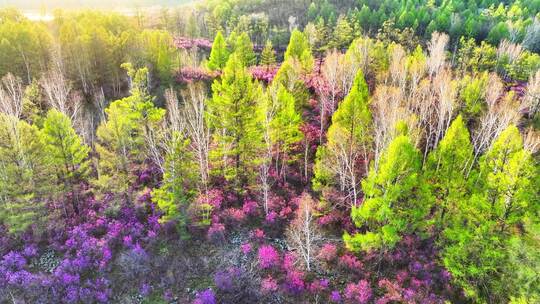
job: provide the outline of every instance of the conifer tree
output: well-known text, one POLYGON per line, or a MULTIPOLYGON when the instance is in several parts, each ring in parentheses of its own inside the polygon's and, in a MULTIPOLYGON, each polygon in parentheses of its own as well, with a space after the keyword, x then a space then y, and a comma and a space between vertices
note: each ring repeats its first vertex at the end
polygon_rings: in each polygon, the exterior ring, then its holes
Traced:
POLYGON ((538 192, 538 172, 534 165, 530 153, 524 150, 521 136, 517 128, 513 124, 502 132, 479 162, 480 167, 474 193, 459 211, 449 226, 444 231, 445 246, 442 251, 442 259, 446 268, 451 272, 455 283, 463 288, 466 295, 476 301, 506 302, 515 288, 508 288, 509 279, 516 278, 515 269, 508 269, 513 252, 512 247, 531 236, 529 231, 531 220, 537 223, 536 216, 539 207, 538 192))
POLYGON ((227 179, 233 181, 238 191, 244 186, 249 185, 254 174, 254 168, 258 161, 259 151, 262 144, 262 135, 261 126, 257 112, 257 101, 262 95, 262 90, 258 84, 253 81, 237 54, 233 54, 229 59, 220 80, 216 80, 212 85, 213 97, 208 101, 207 114, 216 147, 211 153, 211 157, 216 165, 227 179))
POLYGON ((332 38, 331 42, 331 46, 339 50, 343 49, 350 45, 353 39, 353 29, 344 15, 340 15, 337 21, 332 38))
POLYGON ((37 228, 43 225, 48 216, 44 207, 44 201, 50 189, 53 170, 49 166, 45 151, 45 145, 37 127, 11 116, 0 114, 0 223, 4 224, 10 233, 20 233, 25 231, 29 226, 33 225, 37 228))
POLYGON ((297 30, 294 30, 291 35, 290 41, 284 56, 285 61, 292 60, 299 61, 305 73, 309 73, 313 69, 314 63, 314 59, 311 50, 309 42, 305 34, 297 30))
POLYGON ((42 130, 43 140, 46 145, 47 156, 57 175, 57 183, 64 197, 69 197, 74 212, 78 214, 79 193, 78 184, 87 176, 89 169, 89 164, 88 157, 89 147, 82 143, 82 140, 72 127, 71 119, 64 114, 52 108, 47 114, 42 130))
POLYGON ((436 225, 445 228, 446 214, 454 215, 462 208, 461 204, 469 197, 470 193, 467 181, 467 171, 468 165, 473 159, 473 149, 470 138, 469 132, 464 123, 460 114, 452 123, 442 140, 439 143, 436 149, 429 154, 425 169, 425 174, 435 200, 435 219, 436 225))
POLYGON ((276 114, 271 122, 271 133, 272 141, 275 145, 275 161, 278 174, 285 179, 286 175, 285 169, 289 161, 294 161, 294 157, 291 153, 294 145, 303 139, 303 134, 300 130, 300 126, 302 123, 302 118, 296 107, 294 96, 290 93, 281 85, 279 85, 276 98, 277 105, 275 106, 276 110, 276 114))
POLYGON ((195 196, 196 192, 194 185, 197 181, 197 166, 193 154, 189 149, 189 140, 184 138, 181 134, 173 131, 169 152, 165 158, 165 170, 162 183, 160 187, 152 192, 152 199, 163 213, 160 220, 165 223, 171 221, 175 221, 180 231, 182 237, 187 237, 186 227, 189 219, 188 214, 189 205, 195 196))
POLYGON ((368 89, 363 74, 360 70, 356 76, 353 86, 349 94, 339 106, 332 118, 332 124, 328 130, 327 143, 318 149, 315 167, 314 188, 320 190, 325 187, 338 186, 340 191, 347 194, 348 200, 354 206, 358 197, 358 186, 361 176, 361 170, 367 170, 369 148, 372 140, 370 132, 371 124, 371 114, 368 107, 368 89), (361 168, 361 158, 365 162, 365 166, 361 168))
POLYGON ((226 64, 230 54, 225 40, 221 32, 222 31, 218 31, 213 41, 212 48, 207 66, 211 70, 220 70, 224 68, 226 64))
POLYGON ((274 65, 276 62, 275 52, 273 48, 272 44, 270 40, 267 40, 264 48, 261 54, 261 59, 260 61, 261 65, 268 67, 274 65))
POLYGON ((411 233, 417 231, 427 213, 427 208, 422 197, 423 193, 420 170, 421 166, 421 155, 411 142, 408 135, 398 135, 390 144, 381 159, 378 170, 372 169, 362 184, 362 189, 365 195, 364 201, 358 207, 354 206, 351 211, 351 215, 356 226, 362 228, 366 232, 361 232, 352 236, 345 232, 344 239, 347 247, 354 251, 360 250, 369 251, 374 249, 387 250, 393 247, 401 238, 404 233, 411 233))
POLYGON ((256 60, 256 56, 253 49, 253 45, 248 34, 245 32, 241 33, 243 34, 231 36, 231 39, 233 39, 232 44, 233 53, 236 53, 239 59, 246 68, 254 64, 256 60))
POLYGON ((135 71, 128 66, 126 67, 132 80, 131 96, 112 102, 106 110, 107 118, 98 128, 97 135, 98 142, 96 148, 100 158, 99 163, 99 176, 97 184, 105 189, 118 193, 126 192, 134 176, 130 173, 134 166, 142 163, 145 159, 149 158, 148 141, 152 131, 159 129, 159 125, 164 115, 164 110, 155 107, 150 96, 146 93, 147 74, 148 72, 146 68, 135 71))

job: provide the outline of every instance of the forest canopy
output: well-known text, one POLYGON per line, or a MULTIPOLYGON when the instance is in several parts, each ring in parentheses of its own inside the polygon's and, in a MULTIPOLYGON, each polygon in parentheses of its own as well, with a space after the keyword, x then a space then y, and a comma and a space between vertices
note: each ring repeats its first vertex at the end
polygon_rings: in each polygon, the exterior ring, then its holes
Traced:
MULTIPOLYGON (((31 19, 16 8, 0 8, 0 303, 403 303, 539 303, 540 295, 540 1, 461 1, 208 0, 185 4, 161 0, 159 8, 112 12, 73 8, 61 1, 47 3, 51 18, 31 19)), ((105 3, 129 10, 151 2, 130 3, 105 3)), ((32 2, 17 3, 21 9, 32 2)))

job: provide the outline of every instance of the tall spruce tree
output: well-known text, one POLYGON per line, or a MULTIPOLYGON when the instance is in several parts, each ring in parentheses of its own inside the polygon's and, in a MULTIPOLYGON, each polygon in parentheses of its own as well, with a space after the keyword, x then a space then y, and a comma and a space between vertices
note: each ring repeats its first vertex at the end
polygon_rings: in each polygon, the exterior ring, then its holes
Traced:
POLYGON ((210 70, 222 70, 225 66, 230 55, 225 39, 220 31, 218 31, 214 39, 209 59, 207 66, 210 70))
POLYGON ((48 215, 44 206, 45 199, 52 185, 53 171, 49 165, 44 142, 38 128, 14 117, 0 114, 0 222, 5 225, 10 233, 22 233, 32 225, 39 229, 44 225, 48 215))
POLYGON ((467 200, 470 195, 470 189, 467 178, 467 170, 468 166, 473 159, 473 149, 470 138, 469 132, 463 121, 462 117, 460 114, 452 123, 443 138, 439 143, 436 149, 430 153, 424 169, 427 181, 435 200, 434 204, 435 215, 434 220, 437 226, 443 229, 446 227, 447 217, 451 220, 456 213, 463 207, 462 204, 467 200))
POLYGON ((368 156, 372 140, 370 131, 371 125, 371 114, 368 105, 368 89, 363 74, 360 70, 356 76, 352 89, 333 115, 332 124, 329 128, 327 136, 327 143, 318 149, 315 167, 314 188, 318 190, 328 187, 338 187, 341 192, 345 193, 349 202, 354 205, 358 198, 359 191, 358 187, 362 175, 362 171, 367 172, 368 156), (361 166, 361 160, 366 164, 361 166))
POLYGON ((48 111, 44 122, 42 132, 43 140, 46 145, 47 155, 51 164, 54 168, 57 176, 57 183, 60 188, 60 194, 71 202, 74 213, 79 214, 79 183, 85 179, 89 171, 89 164, 88 157, 89 147, 84 144, 79 136, 72 127, 71 119, 64 114, 54 109, 48 111))
POLYGON ((238 55, 234 53, 229 59, 220 80, 216 80, 212 85, 213 97, 208 101, 207 114, 209 124, 212 130, 215 147, 211 153, 215 167, 220 169, 227 180, 232 181, 236 189, 240 190, 252 182, 259 156, 259 150, 262 144, 262 132, 257 111, 257 101, 263 95, 261 87, 251 78, 238 55))
POLYGON ((276 62, 275 52, 273 48, 272 42, 269 40, 267 40, 264 48, 261 54, 260 64, 268 68, 270 66, 274 65, 276 62))
POLYGON ((412 233, 418 231, 427 212, 427 206, 422 198, 423 194, 423 185, 420 172, 421 166, 421 153, 416 149, 407 135, 399 135, 391 142, 381 159, 378 170, 372 169, 362 184, 362 189, 365 195, 364 201, 357 207, 352 208, 351 215, 356 226, 365 230, 352 236, 345 232, 344 239, 347 247, 351 250, 356 251, 360 250, 369 251, 375 249, 379 249, 383 251, 393 248, 405 233, 412 233))

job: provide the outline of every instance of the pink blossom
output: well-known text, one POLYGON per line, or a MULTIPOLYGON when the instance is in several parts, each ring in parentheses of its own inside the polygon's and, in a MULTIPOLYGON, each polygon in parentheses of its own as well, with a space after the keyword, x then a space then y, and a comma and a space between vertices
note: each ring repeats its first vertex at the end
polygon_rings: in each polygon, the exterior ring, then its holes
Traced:
POLYGON ((328 243, 323 245, 319 252, 318 258, 324 261, 329 262, 335 259, 337 255, 337 248, 334 244, 328 243))
POLYGON ((251 252, 252 248, 251 244, 247 243, 245 243, 241 245, 241 251, 246 255, 251 252))
POLYGON ((345 295, 346 298, 360 304, 368 303, 372 296, 372 290, 369 283, 365 280, 360 280, 357 284, 351 283, 346 286, 345 295))
POLYGON ((268 277, 262 280, 261 283, 261 291, 266 294, 273 292, 274 292, 278 289, 278 285, 276 280, 270 276, 268 276, 268 277))
POLYGON ((260 267, 264 269, 271 268, 275 266, 279 263, 279 255, 275 248, 270 245, 264 245, 259 248, 258 255, 258 259, 260 267))

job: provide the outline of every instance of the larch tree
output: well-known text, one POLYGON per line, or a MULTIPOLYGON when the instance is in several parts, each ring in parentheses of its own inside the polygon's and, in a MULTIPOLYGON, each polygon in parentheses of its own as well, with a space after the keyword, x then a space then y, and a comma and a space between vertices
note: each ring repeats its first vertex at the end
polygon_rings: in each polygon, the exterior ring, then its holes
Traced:
POLYGON ((209 59, 207 66, 210 70, 222 70, 225 66, 227 62, 230 55, 225 39, 220 31, 218 31, 214 39, 209 59))
MULTIPOLYGON (((131 183, 133 166, 142 164, 144 160, 151 157, 148 139, 152 130, 159 130, 165 111, 155 107, 150 96, 146 93, 147 74, 148 72, 146 68, 135 71, 127 66, 132 81, 131 96, 112 102, 105 111, 107 116, 106 120, 98 127, 96 149, 99 155, 99 177, 97 182, 100 187, 117 192, 125 192, 131 183)), ((125 195, 129 200, 129 193, 125 195)))
POLYGON ((275 65, 276 61, 275 52, 273 48, 272 42, 269 40, 267 40, 264 48, 261 54, 260 64, 268 68, 271 66, 275 65))
POLYGON ((422 197, 425 193, 421 178, 421 155, 411 142, 410 138, 406 135, 398 135, 390 144, 381 159, 378 170, 372 169, 362 184, 362 189, 365 195, 364 200, 358 207, 352 206, 351 215, 355 225, 364 230, 352 236, 345 232, 344 239, 347 248, 354 251, 370 251, 379 248, 382 252, 394 247, 404 234, 419 231, 422 221, 427 214, 428 206, 422 197))
POLYGON ((303 121, 300 113, 298 113, 294 96, 286 90, 283 86, 279 85, 274 101, 276 104, 275 108, 276 110, 275 115, 270 123, 271 125, 271 136, 274 147, 274 159, 278 176, 285 180, 287 174, 286 169, 289 163, 294 161, 294 155, 291 154, 295 144, 299 143, 303 138, 303 134, 300 129, 300 127, 303 121))
POLYGON ((444 230, 445 246, 442 251, 442 259, 445 266, 453 275, 454 282, 463 288, 467 296, 478 301, 503 302, 509 295, 506 291, 507 278, 513 276, 516 270, 505 268, 511 257, 513 244, 529 237, 529 220, 535 218, 539 208, 538 191, 538 171, 535 167, 530 153, 524 149, 522 139, 518 129, 511 124, 498 136, 489 149, 479 160, 479 174, 476 178, 475 191, 459 211, 451 225, 444 230))
POLYGON ((452 123, 442 140, 439 143, 436 149, 431 152, 426 163, 425 170, 426 181, 428 182, 435 200, 434 205, 434 221, 436 225, 442 229, 447 226, 448 217, 452 218, 459 210, 463 201, 466 201, 470 194, 470 190, 467 180, 467 173, 470 161, 473 161, 473 149, 470 138, 469 132, 460 114, 452 123))
POLYGON ((285 61, 292 59, 296 59, 301 64, 302 68, 305 73, 310 73, 313 68, 314 64, 314 60, 309 42, 306 36, 301 32, 295 29, 291 35, 290 41, 284 56, 285 61))
POLYGON ((335 49, 341 50, 349 46, 354 37, 353 38, 354 31, 346 17, 344 15, 340 15, 337 21, 332 37, 330 44, 335 49))
POLYGON ((24 231, 33 224, 38 230, 44 223, 48 215, 45 209, 44 203, 51 188, 52 171, 47 158, 45 146, 38 128, 5 113, 0 113, 0 220, 8 229, 12 233, 19 233, 24 231))
POLYGON ((48 112, 43 124, 42 134, 50 164, 54 167, 57 177, 57 184, 60 188, 58 192, 70 202, 75 213, 79 215, 79 209, 78 205, 80 200, 79 195, 80 188, 79 186, 80 182, 85 180, 89 172, 89 163, 88 159, 89 147, 84 144, 73 128, 70 118, 57 110, 53 109, 48 112))
POLYGON ((221 170, 227 180, 233 181, 235 187, 238 191, 251 183, 259 157, 259 151, 262 144, 262 132, 259 117, 256 113, 258 100, 262 95, 262 89, 250 76, 237 54, 233 54, 229 59, 220 80, 216 80, 212 85, 213 97, 208 102, 206 115, 213 135, 214 148, 211 152, 211 156, 216 168, 221 170))
POLYGON ((338 187, 341 192, 346 194, 347 200, 351 205, 355 206, 359 195, 359 187, 362 171, 367 172, 369 161, 369 153, 372 141, 371 126, 372 117, 369 109, 368 90, 363 73, 359 70, 351 91, 339 106, 332 118, 332 123, 328 131, 326 144, 318 149, 315 167, 315 177, 313 183, 316 189, 321 190, 326 187, 338 187))
POLYGON ((232 47, 233 53, 237 54, 239 59, 245 67, 249 67, 256 63, 256 56, 253 49, 253 45, 248 34, 245 32, 243 32, 239 35, 235 35, 230 38, 235 40, 232 43, 232 47))

